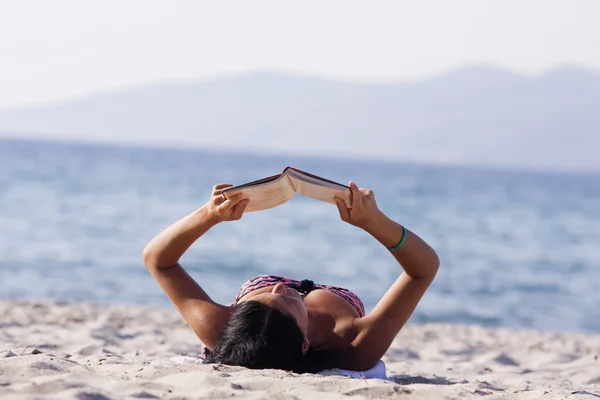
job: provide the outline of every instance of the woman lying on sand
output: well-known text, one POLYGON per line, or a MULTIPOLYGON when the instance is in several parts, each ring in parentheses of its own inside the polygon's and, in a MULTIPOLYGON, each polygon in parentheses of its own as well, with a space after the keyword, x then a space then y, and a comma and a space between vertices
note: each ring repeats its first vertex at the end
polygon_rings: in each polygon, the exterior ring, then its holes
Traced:
MULTIPOLYGON (((361 300, 353 293, 343 288, 316 284, 308 280, 299 281, 272 275, 258 276, 244 283, 232 305, 219 305, 189 276, 179 263, 181 256, 200 237, 220 222, 240 220, 248 201, 239 194, 226 201, 220 193, 232 185, 221 184, 214 187, 211 198, 205 205, 172 225, 149 242, 144 250, 143 259, 149 271, 208 350, 206 356, 208 361, 251 368, 271 368, 304 372, 317 372, 325 369, 336 368, 361 371, 373 367, 388 349, 395 337, 412 313, 436 274, 439 263, 436 253, 422 239, 387 217, 378 208, 372 191, 359 188, 351 181, 352 209, 347 208, 343 200, 335 199, 342 220, 366 231, 388 249, 404 270, 371 312, 366 316, 361 300)), ((366 265, 365 278, 370 267, 366 265)))

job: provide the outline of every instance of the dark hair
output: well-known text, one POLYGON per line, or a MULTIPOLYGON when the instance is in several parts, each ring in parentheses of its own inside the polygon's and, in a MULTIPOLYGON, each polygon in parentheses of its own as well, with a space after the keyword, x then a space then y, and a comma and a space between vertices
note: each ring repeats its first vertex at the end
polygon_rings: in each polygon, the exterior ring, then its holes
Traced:
POLYGON ((221 333, 219 341, 213 352, 207 352, 207 362, 241 366, 254 369, 279 369, 301 373, 308 372, 318 372, 332 367, 333 356, 331 352, 309 348, 306 354, 301 353, 304 336, 294 319, 274 307, 255 301, 247 301, 235 305, 231 314, 221 333))

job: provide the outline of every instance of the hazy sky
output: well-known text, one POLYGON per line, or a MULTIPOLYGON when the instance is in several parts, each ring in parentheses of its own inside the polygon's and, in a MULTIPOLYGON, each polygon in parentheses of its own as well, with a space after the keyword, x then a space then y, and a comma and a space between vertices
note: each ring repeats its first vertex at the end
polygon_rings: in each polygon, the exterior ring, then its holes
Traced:
POLYGON ((489 63, 527 74, 538 74, 557 66, 578 65, 600 70, 600 0, 500 0, 326 1, 303 1, 260 0, 246 1, 107 0, 97 1, 67 0, 0 0, 0 106, 45 102, 90 92, 150 82, 207 78, 220 74, 259 69, 271 69, 361 81, 384 81, 417 79, 451 69, 475 63, 489 63))

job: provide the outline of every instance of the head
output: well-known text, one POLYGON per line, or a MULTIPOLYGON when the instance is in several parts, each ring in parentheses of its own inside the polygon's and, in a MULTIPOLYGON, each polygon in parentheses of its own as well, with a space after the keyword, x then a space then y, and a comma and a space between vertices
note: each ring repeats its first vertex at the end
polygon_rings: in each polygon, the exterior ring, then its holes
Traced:
POLYGON ((209 356, 209 361, 232 365, 238 365, 256 369, 269 368, 288 370, 299 372, 314 372, 327 368, 325 364, 326 352, 312 350, 307 338, 308 322, 308 314, 301 296, 297 291, 279 283, 271 291, 244 296, 233 309, 228 321, 222 331, 219 342, 214 350, 209 356))
POLYGON ((288 287, 282 283, 278 283, 269 291, 256 294, 250 293, 239 300, 239 303, 253 301, 261 303, 271 307, 279 311, 288 317, 292 318, 303 335, 303 353, 306 353, 310 344, 307 339, 308 325, 308 313, 302 297, 298 291, 288 287))

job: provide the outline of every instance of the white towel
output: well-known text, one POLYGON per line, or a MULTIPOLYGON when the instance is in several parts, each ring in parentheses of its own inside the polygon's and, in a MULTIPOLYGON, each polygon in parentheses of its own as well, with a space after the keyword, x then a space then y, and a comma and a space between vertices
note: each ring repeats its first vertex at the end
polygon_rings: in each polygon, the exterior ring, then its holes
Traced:
MULTIPOLYGON (((379 360, 377 364, 371 369, 364 371, 353 371, 341 369, 331 369, 322 371, 318 374, 329 376, 334 375, 347 376, 358 379, 376 379, 389 380, 386 373, 386 368, 383 361, 379 360)), ((184 365, 204 364, 204 360, 202 358, 198 358, 186 356, 172 357, 170 360, 174 363, 184 365)))
POLYGON ((180 356, 178 357, 174 357, 170 358, 171 361, 176 364, 187 365, 202 364, 204 363, 202 358, 198 358, 186 356, 180 356))
POLYGON ((386 367, 383 361, 379 360, 376 365, 372 368, 368 370, 364 371, 354 371, 339 369, 324 370, 319 374, 326 375, 338 375, 347 376, 358 379, 374 379, 389 380, 386 373, 386 367))

